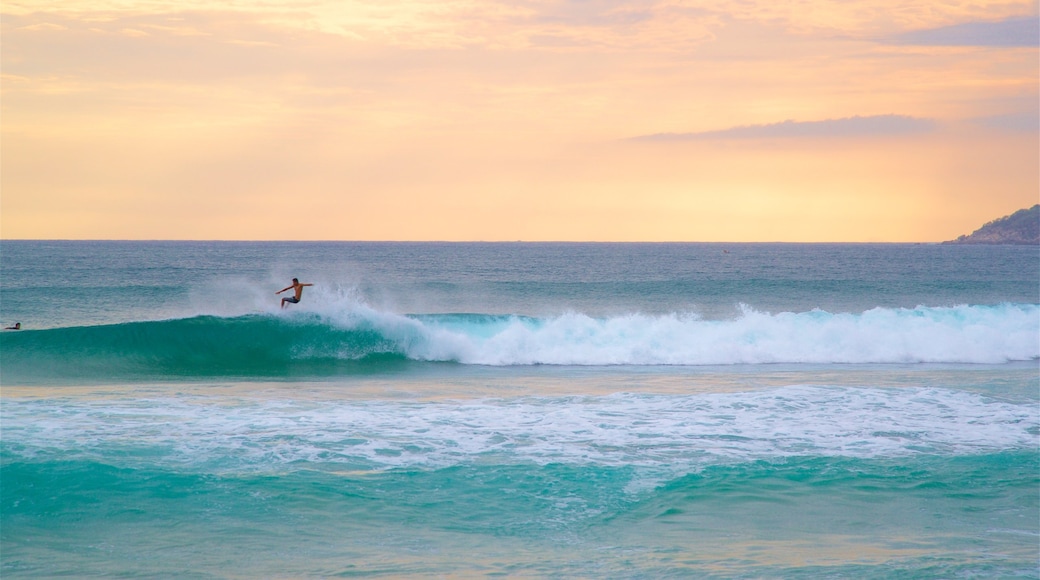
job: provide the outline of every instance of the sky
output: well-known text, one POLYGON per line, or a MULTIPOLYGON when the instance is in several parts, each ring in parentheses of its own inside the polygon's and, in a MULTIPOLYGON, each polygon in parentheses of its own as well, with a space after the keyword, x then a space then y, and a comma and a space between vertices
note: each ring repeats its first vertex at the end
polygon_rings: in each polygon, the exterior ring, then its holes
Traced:
POLYGON ((1040 202, 1040 28, 1037 2, 874 0, 256 0, 4 0, 0 10, 0 239, 61 239, 834 242, 939 242, 972 232, 984 223, 1040 202))

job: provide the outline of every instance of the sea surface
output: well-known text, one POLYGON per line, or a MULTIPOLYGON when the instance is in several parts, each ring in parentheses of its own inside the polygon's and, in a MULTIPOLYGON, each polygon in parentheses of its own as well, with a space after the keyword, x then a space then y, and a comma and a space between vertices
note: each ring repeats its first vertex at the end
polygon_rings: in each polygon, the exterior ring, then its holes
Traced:
POLYGON ((858 244, 307 243, 0 241, 0 323, 24 328, 0 333, 0 575, 5 579, 66 577, 183 578, 460 577, 607 578, 1039 578, 1040 554, 1040 252, 1037 247, 858 244), (278 294, 295 277, 309 284, 300 303, 280 310, 278 294))

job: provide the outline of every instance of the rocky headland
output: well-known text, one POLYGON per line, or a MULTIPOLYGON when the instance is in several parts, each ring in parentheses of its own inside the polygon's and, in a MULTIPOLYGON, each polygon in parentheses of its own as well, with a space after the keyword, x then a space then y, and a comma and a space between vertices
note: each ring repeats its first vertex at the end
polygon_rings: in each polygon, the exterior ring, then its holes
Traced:
POLYGON ((945 244, 1004 244, 1027 245, 1040 245, 1040 204, 1038 204, 987 223, 969 235, 963 235, 954 240, 943 242, 945 244))

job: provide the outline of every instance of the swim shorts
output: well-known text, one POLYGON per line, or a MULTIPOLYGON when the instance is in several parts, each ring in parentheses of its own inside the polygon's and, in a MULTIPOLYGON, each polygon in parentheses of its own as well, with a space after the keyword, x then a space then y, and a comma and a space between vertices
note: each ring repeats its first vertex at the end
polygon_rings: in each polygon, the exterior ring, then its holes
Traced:
POLYGON ((288 297, 284 299, 284 300, 291 303, 295 303, 294 304, 299 302, 299 299, 295 297, 288 297))

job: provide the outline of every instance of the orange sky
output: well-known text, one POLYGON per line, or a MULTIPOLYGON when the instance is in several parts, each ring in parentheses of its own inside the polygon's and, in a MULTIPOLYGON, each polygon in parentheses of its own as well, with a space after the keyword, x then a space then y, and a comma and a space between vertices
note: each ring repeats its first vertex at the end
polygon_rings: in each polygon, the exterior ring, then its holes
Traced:
POLYGON ((305 1, 233 2, 146 0, 51 0, 0 4, 2 51, 0 237, 94 239, 772 241, 943 241, 974 230, 984 223, 1040 201, 1038 11, 1036 2, 856 0, 850 2, 554 0, 305 1))

